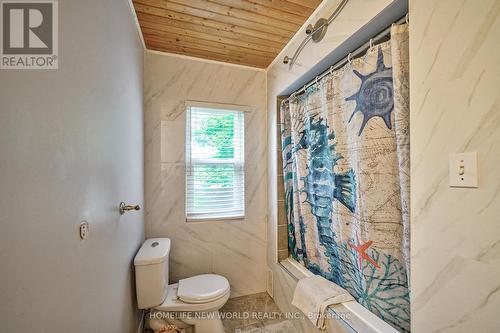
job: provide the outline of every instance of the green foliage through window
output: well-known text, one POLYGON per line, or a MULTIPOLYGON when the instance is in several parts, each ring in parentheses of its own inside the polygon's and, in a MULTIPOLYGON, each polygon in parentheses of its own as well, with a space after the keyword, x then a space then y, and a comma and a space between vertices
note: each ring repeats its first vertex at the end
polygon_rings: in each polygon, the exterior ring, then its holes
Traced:
POLYGON ((218 152, 212 158, 230 159, 234 158, 235 114, 228 114, 226 115, 212 115, 203 119, 203 123, 198 125, 193 134, 195 143, 203 147, 203 146, 213 148, 218 152))
POLYGON ((202 108, 190 108, 187 138, 189 157, 189 172, 187 176, 187 191, 186 200, 187 216, 191 214, 195 216, 206 215, 224 216, 229 215, 239 216, 244 214, 244 207, 243 136, 243 113, 234 111, 202 108))

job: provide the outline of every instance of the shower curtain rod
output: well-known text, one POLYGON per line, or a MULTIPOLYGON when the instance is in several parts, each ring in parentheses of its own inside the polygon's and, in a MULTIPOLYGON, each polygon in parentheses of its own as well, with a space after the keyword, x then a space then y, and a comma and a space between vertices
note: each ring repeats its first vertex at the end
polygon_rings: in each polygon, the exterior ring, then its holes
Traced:
MULTIPOLYGON (((281 102, 284 103, 290 100, 289 99, 305 92, 307 88, 315 84, 320 80, 330 74, 355 58, 358 57, 366 51, 370 49, 376 45, 373 44, 390 35, 392 24, 391 25, 362 45, 353 51, 349 53, 343 58, 322 73, 318 75, 315 79, 306 84, 301 88, 293 93, 288 97, 281 102)), ((405 16, 393 23, 394 24, 399 24, 408 23, 408 13, 405 16)))
POLYGON ((315 42, 319 42, 325 35, 329 25, 334 21, 341 12, 346 5, 349 0, 342 0, 340 3, 328 19, 320 18, 313 27, 312 23, 308 27, 309 31, 306 30, 307 37, 303 40, 293 55, 291 59, 286 55, 283 61, 285 64, 289 64, 289 69, 291 69, 295 63, 299 55, 302 51, 306 45, 311 39, 315 42))

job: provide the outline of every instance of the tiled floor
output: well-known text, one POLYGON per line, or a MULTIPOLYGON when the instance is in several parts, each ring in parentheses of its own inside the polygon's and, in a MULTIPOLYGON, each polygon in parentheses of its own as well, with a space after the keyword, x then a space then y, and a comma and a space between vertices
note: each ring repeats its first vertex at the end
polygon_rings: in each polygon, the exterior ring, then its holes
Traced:
MULTIPOLYGON (((227 303, 219 310, 225 331, 225 333, 299 333, 293 326, 291 321, 286 319, 278 307, 267 293, 259 293, 255 294, 229 299, 227 303)), ((144 333, 150 333, 153 331, 145 330, 144 333)))
POLYGON ((296 332, 291 322, 285 319, 283 314, 278 307, 266 292, 257 294, 239 297, 230 299, 220 311, 226 333, 292 333, 296 332))

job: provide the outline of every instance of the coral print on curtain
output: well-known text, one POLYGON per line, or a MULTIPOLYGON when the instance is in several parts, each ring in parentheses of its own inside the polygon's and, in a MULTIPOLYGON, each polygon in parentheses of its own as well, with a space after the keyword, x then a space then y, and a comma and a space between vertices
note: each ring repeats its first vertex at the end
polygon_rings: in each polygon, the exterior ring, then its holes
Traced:
POLYGON ((377 46, 362 57, 353 61, 307 89, 306 93, 290 99, 281 106, 283 166, 289 235, 289 247, 292 256, 310 270, 345 288, 365 307, 401 332, 410 332, 409 282, 409 140, 408 25, 394 25, 391 31, 391 40, 377 46))

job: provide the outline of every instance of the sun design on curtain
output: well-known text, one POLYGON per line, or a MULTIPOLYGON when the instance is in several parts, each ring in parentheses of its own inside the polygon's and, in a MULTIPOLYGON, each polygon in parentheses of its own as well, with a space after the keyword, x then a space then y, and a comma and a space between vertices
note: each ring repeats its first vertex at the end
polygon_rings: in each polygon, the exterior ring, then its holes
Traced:
POLYGON ((345 99, 347 101, 353 100, 356 101, 356 107, 350 117, 349 121, 350 123, 354 116, 357 112, 363 113, 363 120, 358 135, 361 135, 365 126, 370 119, 374 117, 382 117, 388 129, 392 129, 391 120, 391 113, 394 108, 392 69, 385 67, 384 63, 382 50, 379 48, 377 60, 377 67, 375 71, 367 75, 363 75, 356 70, 352 72, 362 80, 361 85, 357 93, 345 99))

